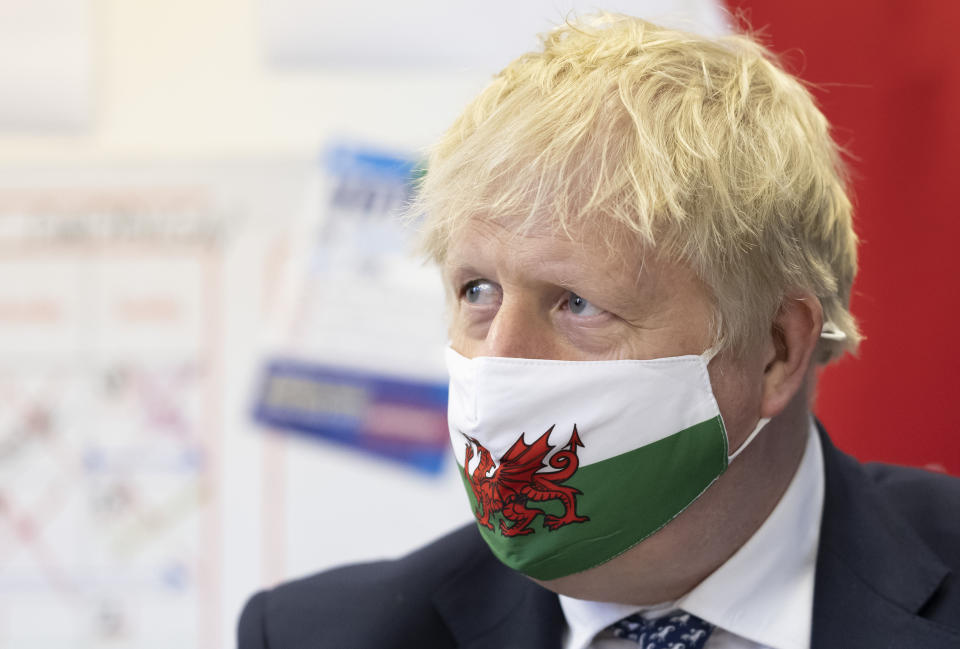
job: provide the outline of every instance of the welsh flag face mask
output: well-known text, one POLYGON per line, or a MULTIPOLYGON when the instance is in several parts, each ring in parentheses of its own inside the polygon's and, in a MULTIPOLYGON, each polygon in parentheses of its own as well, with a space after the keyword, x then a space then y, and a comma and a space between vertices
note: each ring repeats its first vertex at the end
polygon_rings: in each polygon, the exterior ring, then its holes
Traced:
MULTIPOLYGON (((447 348, 450 383, 448 416, 451 441, 480 531, 496 557, 511 568, 543 581, 590 569, 617 556, 663 527, 695 501, 726 469, 733 456, 728 456, 728 438, 706 367, 713 353, 646 360, 570 361, 483 357, 468 359, 447 348)), ((762 419, 734 456, 745 448, 767 421, 762 419)))

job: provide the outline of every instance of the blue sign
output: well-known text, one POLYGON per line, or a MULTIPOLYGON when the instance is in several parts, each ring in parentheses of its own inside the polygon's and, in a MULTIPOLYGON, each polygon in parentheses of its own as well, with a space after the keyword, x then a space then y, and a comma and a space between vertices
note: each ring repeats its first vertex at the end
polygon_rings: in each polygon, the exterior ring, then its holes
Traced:
POLYGON ((257 421, 268 426, 289 429, 341 443, 381 456, 403 462, 425 472, 436 473, 440 471, 448 451, 449 439, 447 420, 447 384, 412 380, 296 360, 282 359, 268 363, 257 395, 254 416, 257 421))

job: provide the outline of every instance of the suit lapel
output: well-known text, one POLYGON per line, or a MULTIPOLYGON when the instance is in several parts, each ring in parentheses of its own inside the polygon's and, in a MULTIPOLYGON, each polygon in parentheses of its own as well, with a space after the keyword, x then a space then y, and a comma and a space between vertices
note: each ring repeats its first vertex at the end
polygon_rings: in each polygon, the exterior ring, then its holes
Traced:
POLYGON ((479 547, 471 548, 477 558, 439 588, 433 598, 434 605, 462 649, 560 649, 563 619, 557 596, 523 576, 506 567, 491 554, 478 534, 476 540, 479 547))
POLYGON ((919 610, 935 592, 949 571, 902 519, 888 507, 859 463, 837 450, 821 428, 825 471, 826 491, 816 572, 812 637, 812 649, 839 647, 847 649, 875 649, 883 647, 957 647, 958 633, 917 616, 919 610))

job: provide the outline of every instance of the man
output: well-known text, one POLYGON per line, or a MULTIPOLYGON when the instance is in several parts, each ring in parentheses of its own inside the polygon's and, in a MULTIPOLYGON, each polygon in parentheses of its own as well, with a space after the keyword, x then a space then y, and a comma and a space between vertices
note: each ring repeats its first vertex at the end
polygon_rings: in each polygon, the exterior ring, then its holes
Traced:
POLYGON ((856 265, 856 241, 839 158, 824 118, 801 83, 782 71, 764 49, 743 35, 710 40, 621 16, 602 15, 564 26, 545 37, 542 50, 519 57, 470 105, 435 149, 416 207, 425 213, 425 246, 442 267, 450 304, 450 434, 477 523, 403 559, 336 570, 258 594, 248 603, 240 622, 240 647, 387 647, 649 648, 960 647, 960 487, 954 479, 901 468, 861 465, 836 450, 810 415, 818 367, 856 348, 860 336, 847 306, 856 265))

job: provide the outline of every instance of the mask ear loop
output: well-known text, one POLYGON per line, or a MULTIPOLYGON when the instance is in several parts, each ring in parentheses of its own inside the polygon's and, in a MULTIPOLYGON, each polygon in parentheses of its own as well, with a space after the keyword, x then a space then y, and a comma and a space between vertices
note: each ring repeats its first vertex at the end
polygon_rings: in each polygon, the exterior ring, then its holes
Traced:
POLYGON ((710 361, 714 359, 718 354, 720 350, 717 346, 712 346, 705 350, 700 356, 703 360, 705 365, 709 365, 710 361))
POLYGON ((756 426, 747 438, 734 453, 728 456, 728 464, 730 464, 737 456, 743 452, 770 420, 770 418, 760 418, 756 426))
MULTIPOLYGON (((756 426, 747 438, 734 453, 728 456, 728 464, 732 462, 735 458, 743 452, 770 420, 770 418, 760 418, 756 426)), ((823 326, 820 336, 823 339, 840 342, 846 340, 847 335, 831 322, 826 322, 823 326)), ((703 355, 707 363, 715 356, 718 351, 713 348, 709 348, 703 355)))
MULTIPOLYGON (((747 438, 734 453, 728 456, 728 465, 741 453, 743 452, 770 420, 770 418, 760 418, 754 429, 747 438)), ((714 346, 704 351, 701 356, 706 366, 710 361, 717 356, 720 351, 718 347, 714 346)))
POLYGON ((829 340, 839 342, 845 341, 847 337, 846 333, 841 330, 831 321, 828 321, 823 324, 820 336, 821 339, 829 340))

